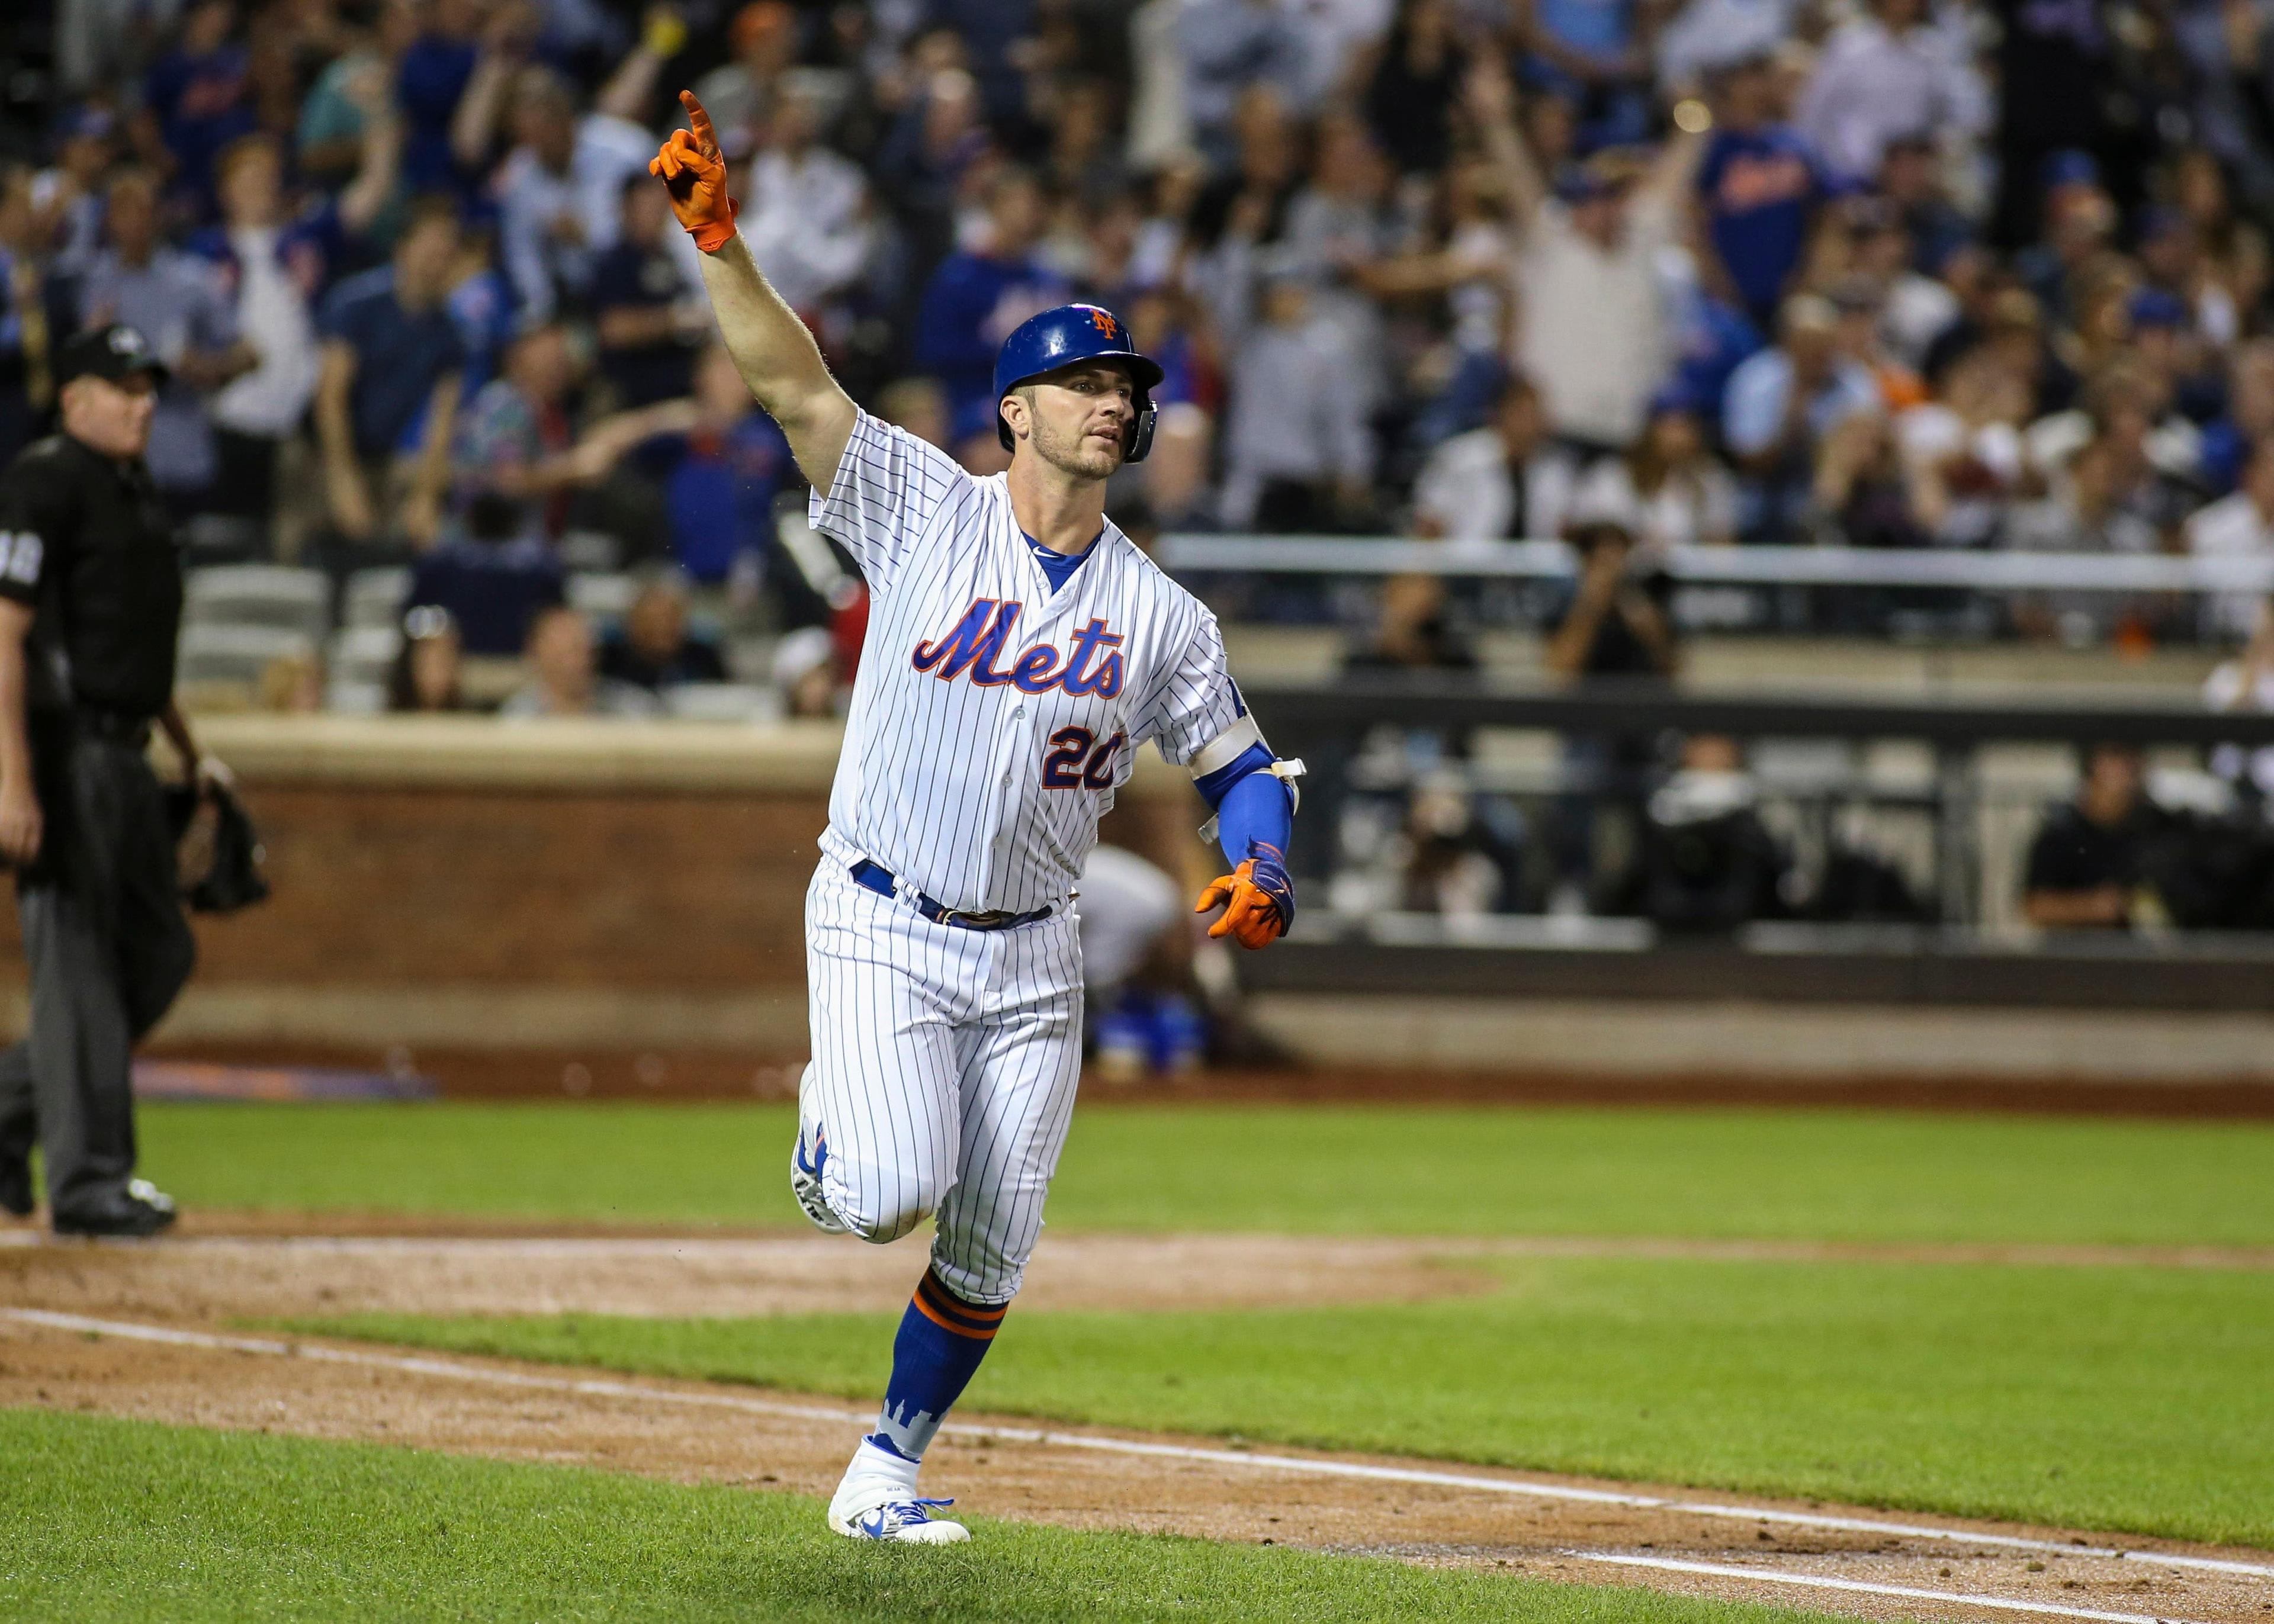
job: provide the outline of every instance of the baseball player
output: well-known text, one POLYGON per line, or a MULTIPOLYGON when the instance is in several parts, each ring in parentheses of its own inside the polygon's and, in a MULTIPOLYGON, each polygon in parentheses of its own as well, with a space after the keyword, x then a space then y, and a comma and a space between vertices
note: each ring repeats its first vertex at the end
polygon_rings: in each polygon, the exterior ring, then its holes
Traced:
POLYGON ((1224 910, 1210 931, 1259 949, 1284 933, 1295 912, 1284 853, 1300 764, 1275 760, 1228 674, 1216 621, 1103 516, 1107 477, 1148 450, 1160 367, 1135 351, 1114 314, 1079 304, 1039 313, 1008 335, 995 370, 999 433, 1013 459, 1007 473, 978 479, 937 449, 859 410, 830 375, 811 336, 761 274, 737 229, 712 124, 694 96, 682 94, 692 128, 675 132, 651 166, 703 255, 703 274, 727 346, 757 402, 779 422, 811 485, 811 523, 850 551, 871 591, 870 616, 806 916, 812 1059, 802 1079, 791 1188, 817 1228, 887 1244, 934 1220, 931 1259, 900 1326, 880 1418, 856 1451, 827 1511, 831 1527, 851 1538, 941 1544, 968 1537, 916 1490, 924 1450, 978 1366, 1020 1286, 1070 1116, 1079 1073, 1083 981, 1073 892, 1096 831, 1144 741, 1194 774, 1232 871, 1206 888, 1195 911, 1224 910))

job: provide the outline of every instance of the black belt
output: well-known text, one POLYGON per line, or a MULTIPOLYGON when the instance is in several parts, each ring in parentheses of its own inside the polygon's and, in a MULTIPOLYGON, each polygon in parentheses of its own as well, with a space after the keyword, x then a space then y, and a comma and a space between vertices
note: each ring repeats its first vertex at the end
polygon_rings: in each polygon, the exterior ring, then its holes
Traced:
MULTIPOLYGON (((974 930, 999 930, 1038 921, 1050 915, 1052 908, 1046 906, 1021 913, 956 911, 918 891, 913 897, 917 913, 930 921, 974 930)), ((857 884, 889 898, 900 895, 894 876, 874 862, 864 859, 849 866, 849 871, 857 884)))
POLYGON ((152 726, 150 718, 83 704, 72 707, 74 728, 83 735, 141 748, 148 744, 152 726))

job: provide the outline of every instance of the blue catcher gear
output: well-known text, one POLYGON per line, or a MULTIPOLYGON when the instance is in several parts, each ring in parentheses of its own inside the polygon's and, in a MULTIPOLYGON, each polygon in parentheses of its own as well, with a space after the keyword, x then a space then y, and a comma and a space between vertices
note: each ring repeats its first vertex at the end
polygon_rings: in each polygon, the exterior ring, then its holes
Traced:
POLYGON ((1010 428, 999 413, 999 402, 1019 386, 1078 362, 1116 359, 1128 365, 1135 387, 1134 413, 1125 445, 1125 462, 1141 462, 1148 454, 1158 413, 1149 392, 1163 380, 1163 371, 1156 363, 1131 348, 1127 328, 1116 315, 1100 306, 1074 303, 1043 312, 1026 320, 1007 337, 998 355, 994 374, 999 440, 1006 452, 1015 446, 1010 428))

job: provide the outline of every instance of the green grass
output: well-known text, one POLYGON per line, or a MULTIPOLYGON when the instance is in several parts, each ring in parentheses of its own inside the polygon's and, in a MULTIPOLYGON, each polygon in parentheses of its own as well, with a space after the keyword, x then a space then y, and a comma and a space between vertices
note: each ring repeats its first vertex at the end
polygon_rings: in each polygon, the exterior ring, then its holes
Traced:
POLYGON ((1174 1539, 983 1523, 971 1545, 921 1551, 853 1544, 822 1530, 816 1501, 787 1494, 689 1488, 584 1470, 461 1459, 421 1452, 19 1410, 0 1413, 0 1617, 15 1620, 213 1621, 457 1619, 825 1620, 1538 1620, 1540 1624, 1769 1624, 1820 1615, 1662 1598, 1632 1590, 1558 1586, 1514 1576, 1419 1570, 1390 1562, 1174 1539))
MULTIPOLYGON (((1087 1108, 1081 1110, 1049 1207, 1051 1223, 1067 1229, 1797 1237, 1864 1240, 2274 1244, 2274 1125, 1833 1111, 1329 1108, 1087 1108)), ((282 1210, 367 1210, 668 1223, 796 1224, 782 1172, 794 1114, 786 1106, 423 1105, 162 1106, 144 1110, 145 1170, 192 1206, 282 1210)))
MULTIPOLYGON (((1421 1304, 1140 1315, 1015 1312, 966 1405, 1091 1423, 1155 1427, 2274 1546, 2274 1273, 1890 1264, 1770 1264, 1620 1259, 1516 1261, 1497 1295, 1421 1304)), ((308 1331, 874 1398, 888 1371, 891 1315, 662 1321, 610 1318, 440 1319, 373 1315, 296 1324, 308 1331)))

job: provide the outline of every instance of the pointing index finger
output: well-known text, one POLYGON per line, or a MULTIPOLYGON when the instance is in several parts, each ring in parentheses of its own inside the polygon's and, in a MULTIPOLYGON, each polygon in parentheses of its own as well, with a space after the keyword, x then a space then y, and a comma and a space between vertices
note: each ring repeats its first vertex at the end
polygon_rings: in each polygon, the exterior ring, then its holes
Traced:
POLYGON ((703 154, 705 158, 717 159, 719 155, 719 150, 713 125, 706 111, 691 91, 681 91, 680 99, 689 116, 691 131, 703 154))

